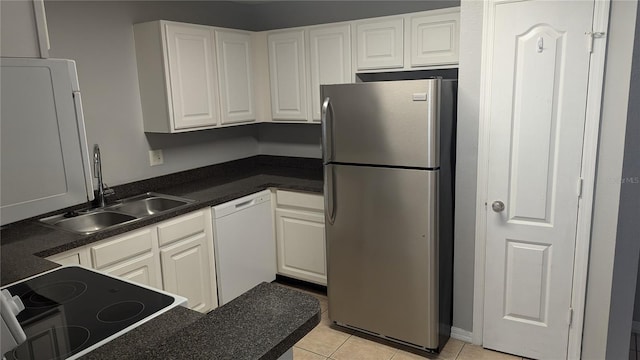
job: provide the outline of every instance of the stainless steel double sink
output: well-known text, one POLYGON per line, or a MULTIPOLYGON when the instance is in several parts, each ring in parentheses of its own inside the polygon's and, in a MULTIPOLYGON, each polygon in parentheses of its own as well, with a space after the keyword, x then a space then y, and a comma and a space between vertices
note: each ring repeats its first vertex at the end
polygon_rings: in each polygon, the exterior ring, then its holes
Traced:
POLYGON ((194 200, 156 193, 150 192, 144 194, 120 200, 116 203, 105 207, 71 212, 40 219, 41 222, 69 231, 82 234, 91 234, 114 226, 132 222, 145 218, 152 215, 163 213, 167 211, 191 204, 194 200))

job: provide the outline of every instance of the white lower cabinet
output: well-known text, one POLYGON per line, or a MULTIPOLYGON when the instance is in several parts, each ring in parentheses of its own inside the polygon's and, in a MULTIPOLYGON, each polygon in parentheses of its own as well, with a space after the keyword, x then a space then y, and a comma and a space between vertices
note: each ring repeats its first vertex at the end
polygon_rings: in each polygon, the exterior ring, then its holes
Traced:
POLYGON ((163 275, 163 286, 165 290, 188 298, 188 307, 193 310, 204 312, 213 308, 213 304, 217 302, 212 290, 213 271, 209 259, 207 242, 213 242, 206 237, 204 233, 199 234, 161 249, 160 252, 161 266, 163 275), (209 271, 203 271, 203 269, 209 269, 209 271))
POLYGON ((49 257, 48 260, 64 265, 82 265, 135 282, 170 292, 187 298, 189 308, 202 312, 206 312, 217 307, 213 242, 211 212, 208 207, 158 224, 133 231, 49 257))
POLYGON ((298 279, 323 285, 327 285, 326 274, 326 257, 323 204, 322 195, 284 191, 276 191, 277 207, 275 211, 277 254, 278 261, 277 268, 279 274, 298 279))

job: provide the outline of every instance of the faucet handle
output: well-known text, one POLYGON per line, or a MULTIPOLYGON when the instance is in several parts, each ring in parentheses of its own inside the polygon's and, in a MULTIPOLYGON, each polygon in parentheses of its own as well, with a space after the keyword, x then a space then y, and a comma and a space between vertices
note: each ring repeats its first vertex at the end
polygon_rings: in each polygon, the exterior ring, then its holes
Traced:
POLYGON ((103 194, 106 196, 110 196, 115 195, 115 191, 106 184, 102 184, 104 185, 104 189, 103 194))

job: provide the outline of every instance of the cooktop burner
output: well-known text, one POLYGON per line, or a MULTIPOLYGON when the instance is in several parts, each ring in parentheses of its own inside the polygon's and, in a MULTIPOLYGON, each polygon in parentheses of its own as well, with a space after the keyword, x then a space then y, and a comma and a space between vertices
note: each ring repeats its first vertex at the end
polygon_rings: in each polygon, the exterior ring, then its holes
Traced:
POLYGON ((55 306, 59 304, 63 304, 72 300, 81 295, 86 291, 87 287, 85 283, 77 281, 64 281, 45 285, 43 287, 30 291, 21 298, 26 308, 38 308, 55 306))
POLYGON ((145 307, 143 303, 136 301, 125 301, 109 305, 98 312, 97 316, 98 320, 108 323, 112 323, 124 321, 128 320, 135 317, 143 311, 145 307))
POLYGON ((26 308, 16 316, 27 336, 27 341, 5 355, 7 359, 73 359, 80 356, 129 329, 138 325, 150 316, 176 306, 185 299, 175 297, 87 269, 75 266, 60 268, 6 287, 14 295, 19 295, 26 308))

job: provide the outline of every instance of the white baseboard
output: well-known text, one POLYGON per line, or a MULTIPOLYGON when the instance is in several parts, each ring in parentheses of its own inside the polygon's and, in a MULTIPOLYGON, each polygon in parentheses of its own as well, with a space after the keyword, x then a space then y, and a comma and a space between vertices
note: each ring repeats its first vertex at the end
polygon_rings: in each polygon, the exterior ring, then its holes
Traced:
MULTIPOLYGON (((459 340, 469 343, 472 343, 472 332, 455 327, 452 327, 450 337, 459 340)), ((640 323, 637 324, 640 326, 640 323)), ((634 322, 634 326, 635 328, 635 324, 634 322)))
POLYGON ((640 321, 633 321, 632 326, 632 332, 639 334, 640 334, 640 321))

